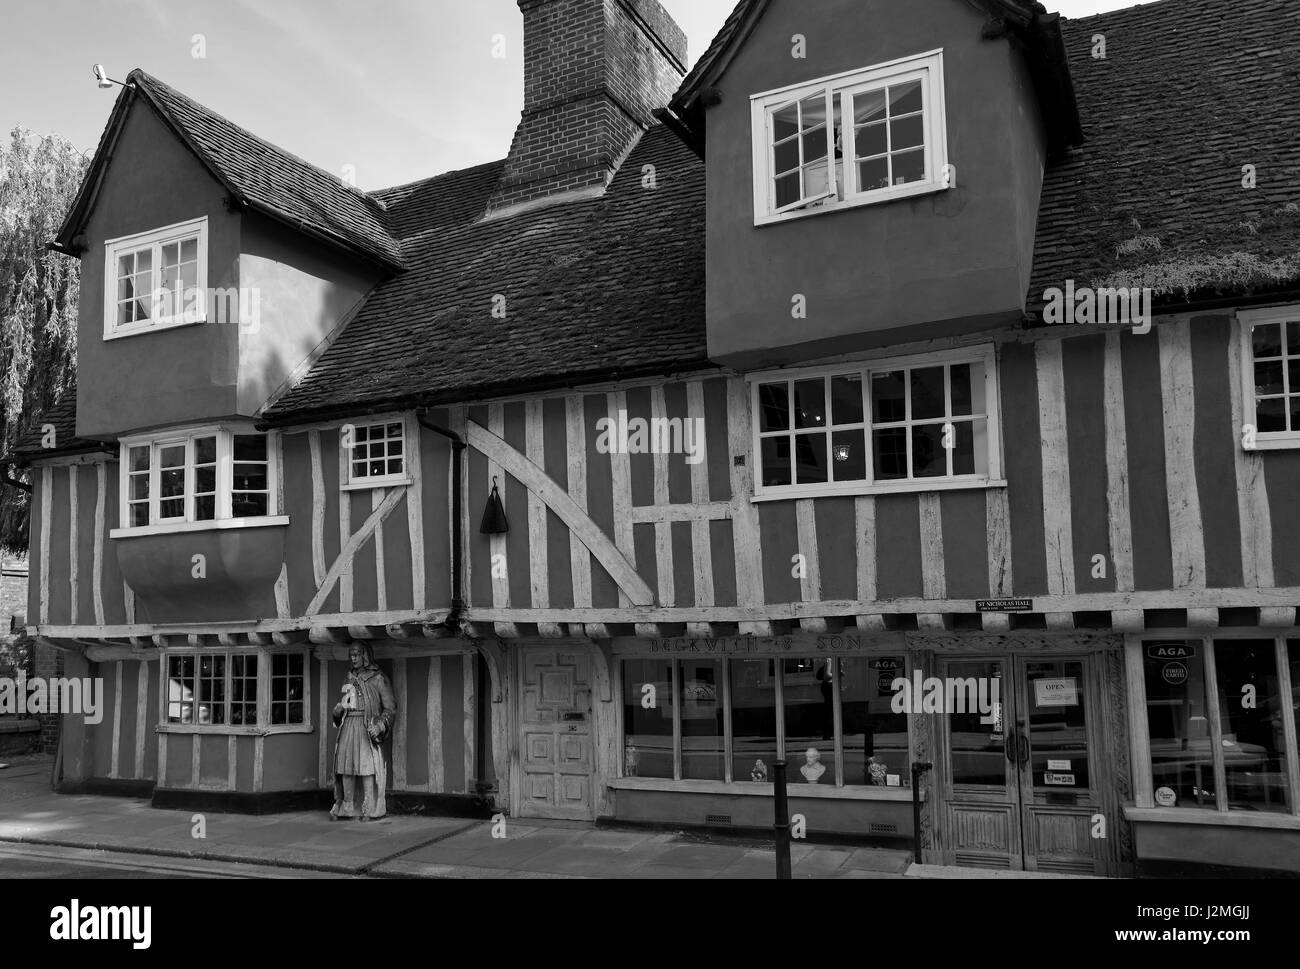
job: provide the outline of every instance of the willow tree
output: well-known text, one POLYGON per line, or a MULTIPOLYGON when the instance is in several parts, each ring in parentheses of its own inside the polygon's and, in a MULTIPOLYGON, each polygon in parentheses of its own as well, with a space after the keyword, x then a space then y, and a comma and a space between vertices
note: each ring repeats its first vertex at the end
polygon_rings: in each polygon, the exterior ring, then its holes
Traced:
POLYGON ((21 434, 68 391, 75 381, 77 304, 79 289, 78 261, 46 249, 46 243, 53 240, 80 186, 88 162, 85 156, 58 134, 36 138, 27 130, 16 126, 7 145, 0 143, 0 464, 5 482, 0 488, 0 548, 12 553, 27 548, 29 493, 11 481, 27 482, 27 474, 13 465, 12 453, 21 434))

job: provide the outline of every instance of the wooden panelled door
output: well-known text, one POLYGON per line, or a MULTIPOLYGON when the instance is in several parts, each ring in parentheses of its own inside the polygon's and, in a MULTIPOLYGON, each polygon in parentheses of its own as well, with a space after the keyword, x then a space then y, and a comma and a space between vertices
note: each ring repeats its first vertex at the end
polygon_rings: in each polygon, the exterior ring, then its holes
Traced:
POLYGON ((984 719, 979 712, 941 714, 941 814, 943 857, 946 864, 1104 875, 1110 874, 1106 842, 1093 834, 1111 835, 1095 821, 1104 811, 1109 785, 1096 661, 1089 655, 1042 654, 940 660, 940 675, 948 682, 974 679, 997 683, 1001 709, 984 719))
POLYGON ((522 647, 519 656, 519 750, 521 782, 519 812, 522 817, 594 820, 591 664, 586 648, 546 648, 522 647))

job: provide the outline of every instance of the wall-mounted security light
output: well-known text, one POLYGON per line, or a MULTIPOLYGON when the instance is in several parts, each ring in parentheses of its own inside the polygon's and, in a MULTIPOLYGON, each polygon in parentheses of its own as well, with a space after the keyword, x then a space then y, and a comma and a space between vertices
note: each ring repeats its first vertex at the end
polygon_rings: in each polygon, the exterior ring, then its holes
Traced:
POLYGON ((93 67, 94 74, 97 84, 100 89, 107 89, 116 84, 120 86, 127 86, 122 82, 112 79, 107 76, 105 68, 102 64, 95 64, 93 67))

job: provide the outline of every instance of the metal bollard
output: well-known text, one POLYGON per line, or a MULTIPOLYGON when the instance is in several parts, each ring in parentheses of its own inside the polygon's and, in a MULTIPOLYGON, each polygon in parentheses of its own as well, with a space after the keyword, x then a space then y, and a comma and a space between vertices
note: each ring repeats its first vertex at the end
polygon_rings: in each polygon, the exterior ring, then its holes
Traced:
POLYGON ((776 860, 776 876, 778 880, 783 879, 788 880, 792 878, 791 871, 790 831, 788 807, 786 768, 784 760, 775 760, 773 766, 776 860))

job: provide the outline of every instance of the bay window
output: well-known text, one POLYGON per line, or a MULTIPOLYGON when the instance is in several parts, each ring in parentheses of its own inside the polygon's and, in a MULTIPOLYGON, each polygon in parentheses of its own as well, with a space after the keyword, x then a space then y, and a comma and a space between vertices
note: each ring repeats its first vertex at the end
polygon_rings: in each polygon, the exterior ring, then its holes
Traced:
POLYGON ((263 733, 281 731, 310 731, 309 667, 304 651, 186 649, 169 650, 164 654, 163 711, 160 732, 263 733))
POLYGON ((197 525, 271 518, 278 515, 272 437, 243 428, 203 428, 171 432, 148 437, 132 437, 121 441, 121 526, 115 533, 165 526, 197 525))

